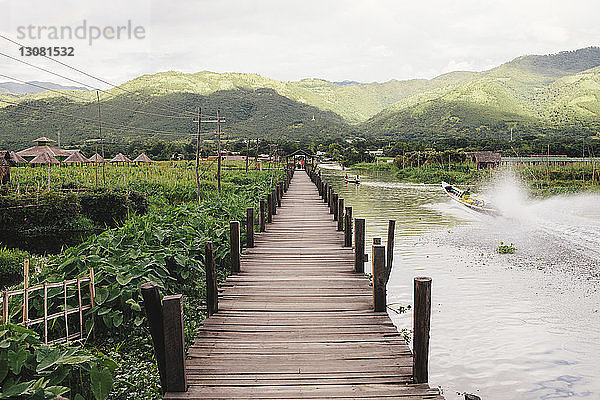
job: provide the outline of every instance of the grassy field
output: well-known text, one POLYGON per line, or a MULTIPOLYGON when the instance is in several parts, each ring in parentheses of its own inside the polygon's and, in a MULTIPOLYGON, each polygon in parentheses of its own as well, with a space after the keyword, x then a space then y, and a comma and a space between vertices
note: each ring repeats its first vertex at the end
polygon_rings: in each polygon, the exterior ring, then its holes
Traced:
MULTIPOLYGON (((205 298, 203 245, 208 241, 213 241, 219 278, 224 280, 229 269, 229 220, 244 220, 247 207, 257 207, 260 199, 266 197, 283 173, 279 169, 245 172, 240 164, 227 164, 223 175, 221 195, 217 193, 214 166, 209 166, 201 181, 201 199, 197 202, 194 166, 187 163, 165 163, 149 166, 106 166, 106 183, 113 189, 137 190, 145 193, 149 202, 148 212, 143 215, 133 214, 117 227, 91 236, 79 245, 67 248, 58 254, 35 260, 41 271, 31 277, 30 283, 55 282, 86 275, 90 267, 94 267, 96 280, 96 305, 93 319, 90 313, 86 316, 86 330, 95 332, 83 341, 64 346, 46 346, 40 343, 40 330, 28 331, 16 325, 0 326, 0 379, 0 397, 49 399, 61 394, 73 399, 160 399, 158 373, 141 301, 140 284, 149 281, 157 282, 163 295, 183 293, 186 336, 191 337, 204 316, 201 310, 205 298)), ((93 167, 54 168, 16 168, 11 171, 13 180, 9 196, 31 191, 54 192, 64 188, 84 190, 96 187, 96 172, 93 167)), ((22 305, 16 302, 10 304, 11 322, 22 319, 22 305)), ((41 302, 33 297, 29 313, 39 315, 41 302)), ((8 254, 13 269, 15 261, 23 258, 23 253, 8 254)), ((63 334, 64 326, 51 326, 52 335, 63 334)), ((98 186, 102 185, 102 173, 99 168, 98 186)), ((69 296, 68 302, 77 301, 69 296)), ((246 233, 242 231, 242 242, 246 233)))

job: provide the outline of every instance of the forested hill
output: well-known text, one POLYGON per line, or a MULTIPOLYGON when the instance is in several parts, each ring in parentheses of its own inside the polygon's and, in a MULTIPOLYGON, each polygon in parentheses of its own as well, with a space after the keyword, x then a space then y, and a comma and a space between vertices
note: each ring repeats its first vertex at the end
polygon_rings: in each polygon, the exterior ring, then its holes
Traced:
POLYGON ((511 129, 532 134, 543 134, 550 131, 594 134, 600 124, 600 68, 600 47, 590 48, 544 56, 529 56, 521 57, 488 71, 472 75, 462 82, 420 92, 401 100, 362 124, 361 128, 365 133, 395 137, 441 137, 449 135, 488 137, 509 137, 511 129))
MULTIPOLYGON (((432 79, 394 80, 385 83, 331 82, 319 79, 306 79, 295 82, 281 82, 253 74, 200 72, 192 74, 165 72, 139 77, 101 94, 101 107, 104 132, 110 140, 121 142, 142 139, 188 139, 197 129, 191 116, 200 104, 207 114, 214 114, 219 107, 227 119, 224 132, 231 137, 259 137, 299 140, 316 137, 363 135, 418 140, 452 136, 494 138, 509 137, 511 130, 523 134, 544 135, 548 133, 596 135, 600 120, 600 47, 588 48, 549 55, 522 56, 490 70, 481 72, 454 71, 432 79), (188 118, 174 118, 174 112, 184 113, 188 118)), ((98 137, 96 92, 79 90, 62 90, 28 94, 0 93, 0 99, 19 105, 0 102, 0 147, 21 147, 39 136, 57 137, 59 131, 64 143, 77 144, 98 137)))

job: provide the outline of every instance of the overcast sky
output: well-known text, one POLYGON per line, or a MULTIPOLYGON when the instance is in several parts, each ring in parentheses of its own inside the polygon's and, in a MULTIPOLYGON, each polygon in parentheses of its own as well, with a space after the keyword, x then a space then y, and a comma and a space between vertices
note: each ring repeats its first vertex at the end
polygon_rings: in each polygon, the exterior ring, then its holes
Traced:
MULTIPOLYGON (((19 27, 37 26, 78 28, 85 20, 87 25, 102 28, 124 26, 131 20, 132 27, 143 27, 143 39, 98 39, 89 45, 89 31, 86 39, 59 39, 26 37, 17 41, 29 46, 74 46, 75 56, 56 58, 115 83, 121 83, 140 75, 170 70, 189 72, 203 71, 255 73, 278 80, 294 80, 313 77, 335 81, 350 80, 365 82, 415 78, 429 78, 454 70, 483 71, 523 54, 545 54, 600 44, 600 2, 596 0, 504 0, 488 1, 466 0, 357 0, 345 1, 229 0, 197 1, 85 0, 0 0, 0 33, 14 39, 19 35, 19 27)), ((21 57, 17 46, 0 39, 0 51, 93 85, 107 87, 40 57, 21 57)), ((0 56, 0 73, 26 80, 34 79, 65 83, 58 78, 0 56)))

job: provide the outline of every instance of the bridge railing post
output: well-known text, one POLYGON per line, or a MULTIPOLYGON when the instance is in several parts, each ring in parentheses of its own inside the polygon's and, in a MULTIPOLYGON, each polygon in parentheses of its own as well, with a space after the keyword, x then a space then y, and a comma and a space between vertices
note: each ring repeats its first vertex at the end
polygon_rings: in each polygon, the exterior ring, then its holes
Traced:
POLYGON ((185 344, 182 295, 165 296, 162 303, 156 282, 148 282, 141 285, 141 291, 157 360, 161 385, 161 392, 185 392, 187 388, 187 382, 185 372, 185 344))
POLYGON ((342 198, 338 198, 337 209, 337 230, 342 232, 343 228, 343 223, 344 203, 344 199, 342 198))
POLYGON ((276 187, 277 197, 277 203, 278 207, 281 207, 281 203, 283 194, 282 186, 281 183, 278 183, 276 187))
POLYGON ((218 311, 218 292, 216 268, 214 259, 213 244, 211 241, 205 242, 205 262, 206 284, 206 293, 207 313, 209 317, 218 311))
POLYGON ((325 183, 324 185, 323 196, 323 200, 326 204, 328 202, 329 194, 329 187, 328 183, 325 183))
POLYGON ((231 268, 231 273, 236 274, 240 272, 240 225, 239 221, 230 221, 230 246, 231 268))
POLYGON ((255 211, 253 207, 249 207, 251 208, 247 208, 246 225, 246 244, 247 248, 253 248, 254 246, 254 233, 255 235, 254 226, 255 219, 254 215, 254 211, 255 211))
POLYGON ((338 220, 338 203, 339 195, 336 193, 334 193, 332 197, 332 200, 330 209, 330 213, 333 214, 333 220, 336 221, 338 220))
POLYGON ((352 247, 352 238, 353 234, 352 229, 352 207, 346 207, 345 209, 344 226, 344 247, 352 247))
POLYGON ((430 329, 431 305, 431 283, 432 281, 430 277, 418 277, 414 279, 413 340, 413 379, 415 383, 428 383, 428 362, 430 329))
POLYGON ((375 312, 382 312, 386 311, 387 304, 386 301, 386 287, 387 283, 385 267, 386 269, 385 261, 385 246, 381 245, 380 239, 377 241, 374 240, 374 244, 372 246, 372 263, 373 285, 373 303, 375 312))
POLYGON ((330 188, 328 201, 328 205, 330 214, 334 213, 333 212, 333 205, 335 200, 336 193, 334 189, 332 188, 330 188))
POLYGON ((393 263, 394 250, 395 238, 395 220, 388 220, 388 229, 387 244, 386 242, 387 248, 387 260, 386 262, 387 268, 391 270, 393 263))
POLYGON ((265 232, 266 230, 266 209, 266 203, 264 199, 260 199, 259 212, 260 210, 259 217, 259 231, 261 232, 265 232))
POLYGON ((272 209, 271 211, 273 215, 276 215, 277 213, 277 193, 275 189, 273 189, 272 192, 271 196, 272 198, 272 209))
POLYGON ((364 273, 365 251, 365 235, 366 231, 365 224, 365 219, 361 219, 357 218, 355 221, 355 273, 364 273))
POLYGON ((267 221, 268 223, 272 223, 272 214, 273 216, 272 209, 273 207, 272 202, 273 204, 272 194, 268 194, 267 197, 267 221))
POLYGON ((183 298, 181 294, 164 296, 162 305, 163 309, 163 316, 165 347, 166 387, 165 391, 172 392, 185 392, 187 389, 187 383, 185 371, 185 337, 183 313, 183 298))

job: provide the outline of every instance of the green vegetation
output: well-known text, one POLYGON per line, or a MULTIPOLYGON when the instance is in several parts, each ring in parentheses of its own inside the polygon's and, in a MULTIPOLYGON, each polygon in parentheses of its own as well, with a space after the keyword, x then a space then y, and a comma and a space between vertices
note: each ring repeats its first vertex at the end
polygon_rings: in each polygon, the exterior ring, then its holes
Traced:
MULTIPOLYGON (((201 202, 196 202, 195 174, 189 171, 186 163, 162 163, 145 171, 141 168, 113 167, 107 168, 107 181, 114 185, 113 190, 130 185, 146 195, 150 205, 145 215, 129 214, 124 224, 90 237, 84 242, 47 259, 42 270, 30 279, 32 285, 45 281, 54 282, 86 275, 89 268, 94 268, 96 285, 96 307, 86 315, 86 331, 95 333, 81 344, 73 347, 76 351, 97 356, 89 362, 102 362, 102 366, 67 365, 61 375, 81 377, 79 381, 69 383, 70 392, 66 395, 73 399, 78 394, 84 398, 109 399, 160 399, 158 373, 142 306, 140 284, 153 280, 159 285, 162 295, 180 293, 184 294, 184 316, 187 336, 191 337, 204 317, 200 310, 205 300, 203 246, 206 241, 213 241, 215 248, 215 259, 220 279, 224 279, 229 269, 229 244, 228 235, 229 221, 233 219, 244 220, 246 207, 257 207, 259 199, 270 192, 280 173, 276 170, 268 171, 225 171, 222 180, 222 194, 217 194, 212 167, 201 182, 201 202)), ((75 179, 78 188, 95 181, 94 169, 51 168, 50 193, 56 190, 64 179, 75 179)), ((29 380, 8 377, 4 382, 0 373, 2 387, 9 383, 24 388, 29 380)), ((25 170, 17 170, 18 179, 35 181, 38 177, 25 170)), ((11 319, 16 321, 22 308, 16 301, 10 308, 11 319)), ((37 298, 31 298, 30 313, 39 313, 41 305, 37 298)), ((52 333, 60 334, 63 327, 55 326, 52 333)), ((40 334, 37 329, 31 333, 33 341, 40 334)), ((39 398, 54 398, 48 393, 39 398)), ((39 359, 32 347, 33 358, 39 359)), ((45 386, 55 385, 54 380, 45 386)), ((2 388, 0 397, 6 394, 2 388)))
MULTIPOLYGON (((0 290, 1 290, 23 281, 23 261, 30 258, 30 254, 25 251, 17 249, 11 249, 4 247, 0 247, 0 290)), ((34 267, 33 263, 31 267, 34 267)))
POLYGON ((505 242, 500 242, 499 247, 498 245, 497 252, 500 254, 514 254, 516 250, 516 249, 512 243, 509 245, 503 243, 505 242))

